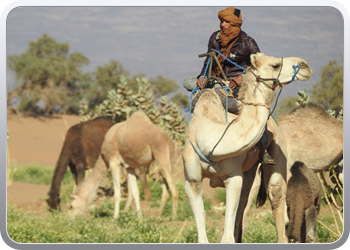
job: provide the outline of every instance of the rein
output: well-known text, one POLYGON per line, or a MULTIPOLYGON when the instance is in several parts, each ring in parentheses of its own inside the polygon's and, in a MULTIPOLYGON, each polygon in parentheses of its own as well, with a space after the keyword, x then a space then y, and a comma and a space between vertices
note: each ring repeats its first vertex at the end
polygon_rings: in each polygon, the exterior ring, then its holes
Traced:
MULTIPOLYGON (((275 91, 277 85, 281 87, 281 89, 276 99, 275 105, 272 112, 270 112, 268 119, 271 115, 275 120, 273 113, 277 105, 278 99, 282 91, 283 87, 279 80, 280 75, 283 67, 283 58, 282 56, 280 70, 278 74, 277 78, 263 78, 257 75, 250 69, 250 71, 255 77, 258 83, 262 83, 266 86, 273 91, 275 91), (266 81, 273 81, 273 85, 269 85, 266 81)), ((237 119, 233 119, 228 125, 223 133, 221 137, 210 152, 209 152, 207 157, 203 156, 190 140, 189 141, 197 154, 204 160, 208 163, 216 163, 210 160, 210 159, 214 151, 217 146, 221 141, 226 133, 228 129, 233 123, 237 119)), ((270 110, 270 105, 259 103, 247 102, 242 99, 240 100, 243 104, 248 105, 262 106, 270 110)), ((297 66, 293 65, 294 73, 290 82, 286 83, 288 84, 292 82, 296 76, 300 69, 299 65, 297 66)), ((248 70, 233 62, 216 50, 213 51, 216 52, 226 59, 226 60, 242 69, 246 72, 248 70)), ((209 65, 212 66, 212 62, 210 57, 203 77, 203 82, 209 65)), ((227 121, 227 90, 225 87, 226 97, 226 123, 227 121)), ((197 87, 194 92, 198 91, 197 87)), ((209 71, 210 73, 211 69, 210 67, 209 71)), ((216 57, 213 58, 216 59, 216 57)), ((192 92, 191 95, 192 97, 192 92)), ((226 81, 226 77, 225 78, 226 81)))
MULTIPOLYGON (((257 75, 251 70, 250 71, 255 77, 257 81, 257 82, 261 82, 266 86, 272 90, 275 91, 275 90, 277 83, 281 88, 282 89, 283 87, 279 80, 280 75, 283 67, 283 56, 281 59, 281 63, 280 70, 278 74, 277 78, 261 78, 261 77, 257 75), (273 82, 272 86, 271 86, 265 82, 268 81, 273 81, 273 82)), ((296 74, 295 74, 292 79, 293 80, 296 74)))

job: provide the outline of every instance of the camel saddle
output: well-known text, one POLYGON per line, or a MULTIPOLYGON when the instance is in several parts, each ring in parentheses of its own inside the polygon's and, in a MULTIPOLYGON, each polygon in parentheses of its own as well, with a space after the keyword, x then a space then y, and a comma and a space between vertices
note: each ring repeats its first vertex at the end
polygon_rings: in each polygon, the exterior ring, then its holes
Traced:
MULTIPOLYGON (((231 113, 238 115, 240 110, 239 111, 239 107, 237 101, 231 93, 230 92, 227 94, 228 112, 231 113)), ((191 109, 191 113, 193 113, 195 106, 200 97, 204 92, 208 90, 209 89, 202 89, 195 94, 192 100, 191 109)), ((226 109, 226 94, 224 89, 220 89, 216 88, 215 91, 218 95, 220 98, 224 109, 226 109)))

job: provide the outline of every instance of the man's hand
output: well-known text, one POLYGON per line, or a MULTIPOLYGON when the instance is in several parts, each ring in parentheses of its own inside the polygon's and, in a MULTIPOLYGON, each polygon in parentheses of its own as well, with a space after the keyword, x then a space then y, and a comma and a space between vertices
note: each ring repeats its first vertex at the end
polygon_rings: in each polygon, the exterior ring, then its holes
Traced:
POLYGON ((231 80, 228 85, 229 85, 230 89, 232 89, 232 90, 238 86, 234 80, 231 80))
POLYGON ((202 89, 203 89, 205 82, 205 78, 201 77, 197 80, 197 86, 198 86, 202 89))

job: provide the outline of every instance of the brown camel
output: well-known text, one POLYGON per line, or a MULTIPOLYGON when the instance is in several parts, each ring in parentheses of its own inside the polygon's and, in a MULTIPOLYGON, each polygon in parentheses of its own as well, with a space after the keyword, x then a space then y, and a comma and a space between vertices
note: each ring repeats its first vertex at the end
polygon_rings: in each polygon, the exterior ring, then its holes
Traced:
POLYGON ((295 162, 291 168, 291 177, 288 182, 287 187, 286 201, 287 207, 287 214, 290 222, 286 225, 287 229, 287 235, 289 242, 302 243, 315 243, 317 234, 316 231, 317 223, 317 219, 320 209, 320 204, 322 193, 322 187, 320 182, 316 173, 310 169, 301 162, 295 162))
MULTIPOLYGON (((291 175, 290 169, 293 163, 297 161, 303 162, 311 169, 315 172, 320 172, 325 170, 331 166, 339 163, 342 167, 343 149, 343 122, 335 118, 326 112, 323 107, 312 103, 306 103, 294 109, 290 112, 276 117, 278 125, 271 117, 268 122, 268 129, 273 131, 273 139, 268 148, 269 152, 282 149, 281 154, 278 156, 286 159, 286 164, 278 164, 273 168, 278 168, 282 171, 287 172, 285 182, 287 182, 291 175), (284 147, 281 143, 277 144, 273 141, 284 141, 284 147)), ((253 199, 254 199, 260 188, 256 205, 261 206, 265 203, 267 194, 271 192, 269 188, 274 177, 271 173, 271 166, 261 167, 262 171, 262 177, 257 165, 256 166, 245 173, 239 207, 237 212, 240 216, 236 221, 236 227, 238 234, 236 235, 238 242, 242 241, 243 226, 246 227, 247 222, 241 222, 245 218, 253 199), (261 186, 261 179, 263 183, 261 186)), ((284 223, 288 223, 288 218, 285 210, 284 223)), ((269 195, 272 207, 274 207, 273 197, 269 195)), ((274 197, 285 196, 283 191, 274 197)))
MULTIPOLYGON (((113 122, 108 117, 100 117, 93 120, 77 124, 70 127, 66 134, 65 140, 58 160, 56 164, 48 199, 46 200, 51 209, 58 209, 60 202, 60 190, 61 182, 68 166, 69 166, 75 180, 75 184, 78 186, 84 179, 85 175, 85 171, 93 168, 101 151, 101 146, 107 131, 113 126, 113 122)), ((146 173, 139 173, 145 194, 145 200, 150 200, 151 192, 146 179, 146 173)), ((145 172, 144 168, 137 171, 145 172)))
POLYGON ((176 218, 178 199, 178 191, 171 175, 173 168, 175 149, 175 145, 164 131, 160 128, 153 124, 143 111, 137 111, 126 121, 114 125, 107 133, 101 149, 101 154, 92 172, 89 176, 78 188, 76 192, 71 199, 71 204, 70 215, 73 216, 83 213, 88 205, 93 199, 94 191, 109 167, 113 177, 115 204, 114 218, 119 217, 119 208, 121 195, 120 192, 120 173, 121 167, 126 168, 128 175, 128 185, 136 205, 136 209, 140 215, 139 192, 136 181, 135 170, 143 166, 148 166, 155 161, 159 167, 161 175, 163 179, 162 194, 160 213, 162 212, 169 194, 166 188, 167 184, 171 192, 173 203, 173 217, 176 218))

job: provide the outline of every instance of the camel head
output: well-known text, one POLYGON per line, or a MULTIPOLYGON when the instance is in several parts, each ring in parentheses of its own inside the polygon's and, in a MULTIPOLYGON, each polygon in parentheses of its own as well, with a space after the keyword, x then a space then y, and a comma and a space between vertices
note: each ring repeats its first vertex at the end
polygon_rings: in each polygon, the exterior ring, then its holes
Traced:
POLYGON ((61 209, 60 208, 60 203, 61 199, 60 199, 58 194, 55 194, 49 193, 49 197, 50 198, 46 199, 47 204, 49 205, 50 209, 55 210, 61 209))
POLYGON ((72 194, 70 197, 70 205, 68 215, 73 218, 73 217, 77 216, 82 215, 85 207, 86 207, 87 203, 87 201, 81 199, 79 196, 72 194))
POLYGON ((251 54, 251 60, 252 66, 250 70, 255 76, 260 78, 260 80, 265 82, 275 89, 282 87, 287 84, 293 81, 299 80, 304 81, 308 80, 313 74, 313 72, 306 61, 300 58, 295 57, 277 58, 270 56, 268 56, 262 53, 251 54))

